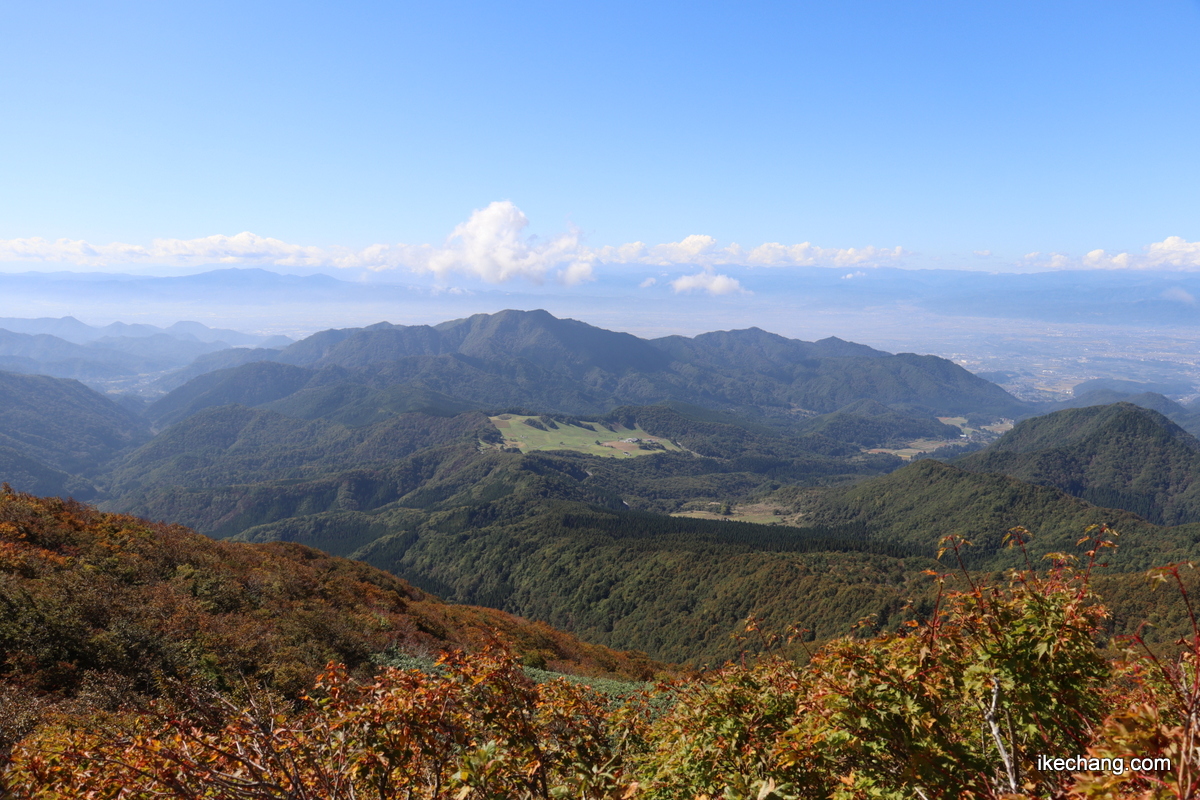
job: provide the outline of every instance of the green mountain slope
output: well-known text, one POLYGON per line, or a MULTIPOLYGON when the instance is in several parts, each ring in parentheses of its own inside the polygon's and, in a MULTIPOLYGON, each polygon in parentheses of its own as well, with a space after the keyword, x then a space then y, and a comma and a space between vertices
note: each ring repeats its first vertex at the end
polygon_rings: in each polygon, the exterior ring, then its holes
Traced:
MULTIPOLYGON (((645 650, 657 657, 698 663, 725 659, 738 651, 730 638, 748 613, 764 615, 777 630, 797 622, 820 638, 838 633, 868 613, 880 614, 879 624, 895 624, 905 599, 923 600, 930 584, 921 569, 955 569, 952 556, 937 566, 933 561, 940 537, 954 533, 973 540, 962 556, 971 570, 993 571, 1024 563, 1020 552, 1002 547, 1003 534, 1018 524, 1034 531, 1029 555, 1036 565, 1047 552, 1077 552, 1076 541, 1089 524, 1109 523, 1121 531, 1121 547, 1107 558, 1115 572, 1131 572, 1197 555, 1200 526, 1161 528, 1126 512, 1098 508, 1051 487, 1036 487, 1005 476, 971 473, 929 460, 848 488, 808 493, 798 501, 808 526, 800 528, 661 516, 627 511, 605 496, 603 476, 572 471, 571 458, 542 455, 491 462, 462 481, 460 473, 443 471, 400 499, 371 509, 336 509, 286 517, 245 530, 237 538, 255 541, 293 540, 363 559, 455 601, 484 604, 547 621, 595 641, 645 650)), ((642 465, 663 456, 629 459, 642 465)))
POLYGON ((522 518, 495 521, 481 527, 451 527, 451 517, 434 518, 426 524, 377 539, 352 554, 425 587, 438 586, 447 597, 475 598, 474 602, 507 610, 524 609, 527 616, 548 621, 593 642, 622 642, 667 660, 718 663, 738 654, 740 646, 734 637, 749 614, 763 615, 769 628, 781 630, 794 623, 809 629, 815 639, 834 637, 868 614, 880 614, 884 624, 900 613, 906 599, 928 592, 919 570, 934 565, 929 559, 857 551, 859 543, 842 531, 805 531, 737 523, 655 517, 599 510, 575 504, 544 505, 522 518))
POLYGON ((747 330, 710 332, 693 337, 671 336, 650 340, 652 345, 670 356, 672 360, 712 369, 750 369, 763 372, 820 358, 845 358, 850 357, 883 358, 891 354, 862 345, 832 337, 814 342, 793 340, 753 327, 747 330))
POLYGON ((630 334, 610 331, 570 319, 559 319, 542 310, 524 312, 508 310, 489 315, 480 314, 436 326, 450 350, 471 358, 487 361, 507 359, 523 359, 541 368, 569 374, 578 379, 584 378, 597 369, 612 375, 653 372, 668 367, 669 359, 650 343, 630 334))
POLYGON ((313 377, 313 371, 270 361, 257 361, 242 366, 217 370, 201 375, 156 401, 146 411, 146 417, 160 427, 172 424, 206 409, 233 404, 255 406, 290 396, 305 386, 313 377))
POLYGON ((270 481, 292 481, 319 476, 327 472, 401 460, 415 452, 467 436, 487 435, 488 418, 478 413, 449 418, 415 414, 397 414, 371 426, 352 428, 326 420, 301 421, 270 411, 231 405, 205 410, 169 428, 121 460, 109 475, 115 492, 127 492, 155 486, 180 486, 203 488, 270 481))
POLYGON ((55 469, 11 447, 0 446, 0 473, 4 482, 22 491, 36 492, 47 495, 64 496, 72 496, 84 500, 94 497, 99 490, 87 480, 60 470, 55 469))
POLYGON ((1195 541, 1200 541, 1200 524, 1167 528, 1155 525, 1128 511, 1097 507, 1051 486, 1037 486, 1008 476, 974 472, 926 458, 885 476, 866 479, 850 487, 800 495, 795 502, 806 518, 823 525, 862 525, 873 539, 920 548, 932 553, 941 538, 953 534, 966 537, 974 543, 964 554, 968 565, 974 569, 995 570, 1018 566, 1022 562, 1018 552, 1003 548, 1004 533, 1018 525, 1027 527, 1035 535, 1029 549, 1036 564, 1048 552, 1073 553, 1081 531, 1093 524, 1110 524, 1122 533, 1121 547, 1111 559, 1114 568, 1123 571, 1140 570, 1196 554, 1195 541))
MULTIPOLYGON (((1129 381, 1097 380, 1085 382, 1075 388, 1075 395, 1072 399, 1045 405, 1036 410, 1039 416, 1066 409, 1110 405, 1120 401, 1156 411, 1195 436, 1200 436, 1200 417, 1195 408, 1189 408, 1155 391, 1148 390, 1138 391, 1132 390, 1144 385, 1129 381), (1096 387, 1088 389, 1089 384, 1096 387)), ((1172 387, 1180 390, 1185 387, 1172 387)))
POLYGON ((678 511, 685 503, 742 501, 787 481, 815 485, 890 471, 900 462, 892 456, 863 454, 854 446, 809 434, 789 436, 774 430, 697 419, 665 407, 625 407, 586 425, 640 429, 677 443, 691 453, 674 447, 616 461, 562 449, 527 455, 502 451, 503 433, 485 416, 475 411, 450 417, 415 413, 393 415, 366 425, 350 426, 325 419, 303 421, 271 411, 234 405, 208 409, 168 428, 115 464, 109 477, 112 497, 105 507, 155 518, 173 519, 218 537, 299 514, 372 509, 395 502, 426 509, 435 498, 457 495, 483 476, 536 468, 560 474, 561 480, 541 496, 668 513, 678 511))
POLYGON ((1054 486, 1098 505, 1129 510, 1157 523, 1172 525, 1200 521, 1200 441, 1157 412, 1125 402, 1108 405, 1065 410, 1023 421, 986 449, 955 461, 960 469, 1009 475, 1033 484, 1054 486))
POLYGON ((122 451, 150 437, 145 423, 129 411, 75 380, 0 372, 0 445, 49 469, 72 474, 92 474, 98 466, 122 451))
POLYGON ((740 413, 790 418, 799 410, 828 414, 865 398, 920 416, 984 413, 1014 417, 1028 408, 999 388, 942 358, 909 354, 892 355, 832 338, 813 343, 790 340, 756 329, 709 333, 691 339, 672 337, 651 341, 555 317, 543 311, 507 311, 429 326, 398 326, 382 323, 364 328, 323 331, 269 356, 273 361, 317 371, 303 374, 249 363, 219 377, 201 376, 183 385, 150 409, 152 418, 166 423, 211 406, 237 401, 250 406, 279 400, 295 391, 338 386, 348 392, 404 386, 481 409, 524 408, 543 413, 601 414, 621 405, 647 405, 673 401, 714 409, 737 409, 740 413))
POLYGON ((482 414, 447 418, 412 415, 402 430, 389 433, 385 423, 355 428, 319 421, 301 423, 267 411, 228 407, 199 414, 163 433, 199 444, 144 447, 126 463, 129 481, 144 473, 151 481, 124 499, 139 514, 191 523, 210 534, 260 542, 286 540, 369 561, 447 599, 490 606, 549 622, 593 640, 674 660, 719 661, 738 652, 733 635, 748 613, 763 614, 777 630, 797 622, 821 639, 844 631, 862 616, 874 612, 885 626, 897 624, 906 599, 924 600, 929 584, 920 571, 932 567, 939 538, 953 532, 975 540, 963 556, 971 569, 994 570, 1020 564, 1020 553, 1000 547, 1005 531, 1018 524, 1033 529, 1032 559, 1051 551, 1074 552, 1076 540, 1090 523, 1112 523, 1124 534, 1111 568, 1127 572, 1195 555, 1200 526, 1158 527, 1129 513, 1098 508, 1053 487, 1032 485, 1007 476, 971 472, 928 459, 850 486, 782 485, 821 458, 796 446, 807 437, 731 425, 718 414, 702 421, 665 407, 623 409, 613 415, 681 442, 706 443, 721 455, 660 452, 623 460, 562 451, 503 452, 484 436, 500 434, 482 414), (690 500, 767 497, 807 528, 661 516, 690 500), (416 433, 441 421, 445 441, 421 449, 416 433), (232 426, 228 438, 204 439, 208 424, 232 426), (182 447, 210 460, 202 464, 173 460, 182 447), (293 463, 270 444, 286 444, 294 432, 293 463), (768 460, 783 465, 780 481, 766 476, 768 460), (193 486, 222 471, 227 482, 193 486))
POLYGON ((838 441, 850 443, 863 447, 897 446, 916 439, 954 440, 960 437, 960 428, 942 423, 934 418, 901 413, 874 400, 858 400, 833 413, 818 416, 803 423, 800 429, 838 441))

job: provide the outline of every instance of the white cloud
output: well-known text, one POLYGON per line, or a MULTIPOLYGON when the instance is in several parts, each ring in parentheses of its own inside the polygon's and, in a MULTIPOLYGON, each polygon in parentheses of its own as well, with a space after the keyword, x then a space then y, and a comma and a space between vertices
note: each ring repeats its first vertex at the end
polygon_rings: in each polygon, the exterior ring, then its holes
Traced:
POLYGON ((842 276, 843 280, 855 279, 856 278, 865 277, 866 273, 860 270, 850 273, 848 273, 842 276))
POLYGON ((592 279, 595 255, 581 244, 576 230, 545 241, 522 234, 529 221, 511 201, 501 201, 474 212, 468 220, 456 226, 443 245, 374 244, 359 250, 296 245, 246 232, 234 236, 218 235, 195 239, 160 239, 147 246, 118 243, 97 246, 81 240, 32 238, 0 240, 0 261, 31 261, 64 262, 87 267, 140 263, 177 266, 219 263, 255 266, 281 266, 323 268, 355 268, 379 271, 399 268, 431 273, 444 281, 453 274, 465 274, 493 284, 522 278, 540 283, 549 273, 568 286, 592 279))
POLYGON ((1122 253, 1110 256, 1102 249, 1097 249, 1088 252, 1082 259, 1082 263, 1085 268, 1096 269, 1128 269, 1131 265, 1131 256, 1127 253, 1122 253))
POLYGON ((1045 254, 1037 252, 1027 254, 1023 260, 1028 265, 1043 269, 1094 269, 1186 271, 1200 269, 1200 242, 1189 242, 1178 236, 1171 236, 1162 241, 1146 245, 1142 254, 1123 252, 1111 254, 1102 249, 1094 249, 1078 259, 1062 253, 1045 254))
POLYGON ((1025 255, 1022 260, 1025 266, 1046 270, 1058 270, 1071 268, 1074 262, 1069 256, 1059 253, 1051 253, 1047 254, 1035 251, 1025 255))
POLYGON ((890 248, 878 248, 871 246, 860 248, 824 248, 806 242, 788 246, 778 243, 766 243, 751 250, 746 259, 746 264, 765 266, 850 266, 854 265, 875 266, 897 262, 910 254, 901 247, 890 248))
POLYGON ((456 226, 443 248, 433 251, 426 264, 413 266, 426 269, 444 280, 451 272, 461 272, 491 283, 505 282, 518 277, 540 282, 548 271, 560 266, 557 274, 561 281, 569 285, 592 279, 594 255, 581 246, 579 234, 574 230, 543 243, 521 234, 529 219, 510 201, 492 202, 484 209, 475 211, 467 221, 456 226))
POLYGON ((705 266, 732 265, 777 267, 800 266, 878 266, 897 263, 911 254, 900 247, 890 248, 823 248, 808 242, 792 245, 777 243, 766 243, 747 250, 737 243, 721 246, 713 236, 693 234, 677 242, 649 246, 642 242, 597 248, 594 252, 598 261, 615 264, 686 265, 705 266))
POLYGON ((641 241, 615 246, 604 246, 595 251, 598 259, 603 262, 624 264, 635 263, 641 263, 646 259, 649 248, 641 241))
POLYGON ((96 245, 80 240, 60 239, 52 241, 41 238, 0 240, 0 260, 67 262, 84 266, 104 266, 114 263, 134 263, 150 261, 167 264, 210 263, 242 263, 296 266, 324 266, 329 264, 329 257, 319 248, 296 245, 246 232, 234 236, 218 235, 189 240, 157 239, 148 247, 122 243, 96 245))
MULTIPOLYGON (((863 268, 901 264, 913 254, 900 247, 823 248, 810 242, 789 245, 772 241, 747 249, 735 243, 723 245, 710 235, 693 234, 678 241, 652 245, 639 241, 613 246, 588 247, 576 228, 546 240, 525 233, 530 221, 512 201, 498 201, 476 210, 440 244, 374 244, 360 249, 300 245, 248 232, 188 239, 157 239, 146 245, 122 243, 94 244, 83 240, 30 238, 0 240, 0 262, 60 262, 90 268, 129 265, 184 267, 212 264, 352 269, 379 271, 403 270, 434 275, 442 285, 462 275, 489 283, 555 280, 570 286, 593 280, 599 264, 694 266, 703 271, 670 281, 676 292, 702 290, 715 295, 746 291, 736 279, 714 271, 720 266, 769 267, 825 266, 852 268, 846 277, 858 277, 863 268)), ((1200 243, 1173 236, 1146 246, 1141 253, 1091 251, 1080 257, 1059 253, 1029 252, 1018 264, 1028 270, 1100 269, 1167 270, 1200 270, 1200 243)), ((975 257, 995 258, 990 250, 977 250, 975 257)), ((643 289, 656 284, 659 280, 651 278, 641 283, 643 289)))
POLYGON ((682 276, 672 281, 671 285, 676 293, 685 293, 697 290, 702 290, 712 295, 722 295, 736 293, 750 293, 740 285, 739 281, 724 274, 715 274, 710 268, 693 275, 682 276))
POLYGON ((1200 268, 1200 242, 1189 242, 1178 236, 1170 236, 1161 242, 1153 243, 1147 247, 1147 261, 1158 268, 1169 266, 1181 269, 1191 269, 1200 268))
POLYGON ((742 249, 736 244, 721 248, 717 246, 717 240, 711 236, 693 234, 678 242, 657 245, 649 249, 648 254, 641 259, 642 262, 662 265, 693 264, 736 263, 742 259, 742 249))
POLYGON ((910 254, 901 248, 823 248, 808 242, 797 244, 766 243, 747 250, 735 243, 722 246, 713 236, 694 234, 676 242, 651 245, 638 241, 615 246, 587 247, 576 229, 545 240, 524 233, 530 221, 512 201, 499 201, 477 210, 455 228, 442 244, 374 244, 361 249, 299 245, 247 232, 190 239, 157 239, 147 246, 116 242, 100 246, 82 240, 33 238, 0 240, 0 261, 39 261, 68 263, 84 267, 104 267, 125 264, 183 267, 213 264, 408 271, 431 274, 444 284, 460 274, 492 284, 520 280, 539 282, 551 277, 569 286, 594 279, 597 264, 695 266, 707 270, 696 278, 707 292, 724 293, 742 290, 734 279, 709 273, 714 266, 727 265, 758 267, 818 266, 864 267, 898 263, 910 254))
POLYGON ((657 283, 657 279, 654 277, 649 277, 639 283, 639 288, 648 288, 653 286, 657 283))

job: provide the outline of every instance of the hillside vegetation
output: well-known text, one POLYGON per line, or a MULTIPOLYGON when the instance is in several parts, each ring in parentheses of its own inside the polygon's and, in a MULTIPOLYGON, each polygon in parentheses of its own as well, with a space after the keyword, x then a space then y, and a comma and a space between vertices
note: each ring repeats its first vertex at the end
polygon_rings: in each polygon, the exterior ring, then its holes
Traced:
POLYGON ((611 423, 595 424, 580 420, 556 419, 545 415, 536 416, 511 414, 502 414, 489 419, 504 438, 501 447, 513 448, 525 453, 537 450, 568 450, 596 456, 611 457, 633 456, 665 451, 678 452, 682 449, 667 438, 653 437, 636 425, 631 428, 611 423))
POLYGON ((1196 558, 1200 549, 1199 442, 1160 413, 1131 404, 1078 407, 1023 421, 987 448, 951 463, 895 457, 915 440, 960 442, 956 417, 977 428, 1034 410, 942 358, 889 354, 837 339, 801 343, 755 329, 648 340, 534 312, 500 312, 439 324, 325 331, 282 349, 206 354, 144 413, 61 378, 0 375, 0 466, 18 487, 95 496, 105 510, 3 489, 0 498, 0 753, 9 795, 20 798, 192 796, 229 798, 383 796, 422 798, 865 798, 940 797, 1193 796, 1192 710, 1200 635, 1185 599, 1200 590, 1198 577, 1170 566, 1156 574, 1174 589, 1154 593, 1145 570, 1196 558), (1173 767, 1152 773, 1050 774, 1030 764, 1038 754, 1170 757, 1173 767), (586 684, 598 676, 633 681, 682 672, 663 660, 708 670, 665 687, 586 684), (1146 658, 1121 652, 1133 640, 1146 658))
POLYGON ((16 493, 6 488, 0 492, 0 697, 5 712, 0 723, 0 753, 56 704, 111 710, 159 695, 168 682, 233 689, 246 679, 296 698, 331 660, 357 672, 373 670, 372 659, 387 650, 430 657, 453 649, 477 650, 499 642, 532 665, 577 674, 644 680, 665 668, 640 654, 614 651, 496 610, 450 605, 400 579, 362 563, 334 557, 300 544, 218 542, 178 526, 101 512, 77 503, 16 493))
POLYGON ((246 364, 193 379, 154 404, 149 417, 168 423, 213 405, 236 403, 252 406, 335 385, 381 390, 400 385, 464 408, 524 408, 546 413, 603 414, 622 404, 643 405, 674 401, 715 409, 735 408, 745 414, 785 416, 798 409, 829 414, 862 399, 874 400, 904 412, 928 417, 976 412, 1015 417, 1027 408, 998 387, 941 358, 908 354, 892 355, 835 339, 812 343, 790 340, 756 329, 650 340, 597 328, 578 321, 557 319, 543 311, 508 311, 429 326, 398 326, 382 323, 365 328, 324 331, 277 352, 264 351, 263 356, 278 365, 246 364))
POLYGON ((1129 510, 1153 522, 1170 525, 1200 522, 1200 441, 1157 412, 1124 402, 1109 405, 1069 409, 1023 421, 984 451, 956 460, 956 466, 973 471, 1006 474, 1034 484, 1053 486, 1098 505, 1129 510))

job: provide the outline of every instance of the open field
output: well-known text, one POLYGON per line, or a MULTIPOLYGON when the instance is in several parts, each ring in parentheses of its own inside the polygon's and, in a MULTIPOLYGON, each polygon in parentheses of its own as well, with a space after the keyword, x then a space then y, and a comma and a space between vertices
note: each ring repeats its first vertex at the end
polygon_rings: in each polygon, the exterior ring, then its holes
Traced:
POLYGON ((977 428, 969 426, 966 417, 938 417, 939 421, 949 425, 953 425, 959 427, 964 433, 969 435, 973 433, 986 432, 997 435, 1001 435, 1014 427, 1014 421, 1006 419, 994 424, 981 426, 977 428))
POLYGON ((800 520, 800 515, 794 514, 788 515, 782 507, 776 504, 768 503, 725 504, 717 502, 689 503, 684 510, 670 514, 675 517, 685 517, 701 519, 716 519, 763 524, 797 524, 800 520))
POLYGON ((543 417, 511 414, 504 414, 489 418, 505 438, 503 446, 520 449, 523 453, 538 450, 570 450, 604 457, 628 457, 666 451, 683 451, 681 447, 664 438, 651 436, 638 427, 632 429, 614 425, 610 428, 597 423, 566 424, 543 417))
POLYGON ((900 448, 871 448, 867 452, 876 454, 883 453, 895 455, 907 461, 919 454, 933 451, 942 446, 962 443, 963 440, 918 439, 910 442, 905 446, 900 448))
POLYGON ((907 461, 920 454, 931 452, 942 446, 962 444, 968 442, 990 442, 1012 428, 1014 424, 1012 420, 1005 419, 993 424, 977 427, 969 425, 966 417, 939 417, 940 422, 958 427, 963 433, 963 438, 950 440, 930 439, 920 439, 909 442, 904 447, 894 448, 874 448, 867 451, 873 453, 885 453, 895 455, 907 461))

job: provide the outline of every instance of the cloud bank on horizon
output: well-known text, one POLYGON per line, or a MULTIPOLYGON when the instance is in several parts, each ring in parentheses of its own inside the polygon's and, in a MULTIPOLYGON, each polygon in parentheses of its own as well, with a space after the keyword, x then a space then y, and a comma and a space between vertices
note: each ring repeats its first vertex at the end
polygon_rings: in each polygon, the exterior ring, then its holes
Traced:
MULTIPOLYGON (((190 239, 156 239, 148 246, 123 243, 93 244, 83 240, 30 238, 0 240, 0 261, 53 262, 93 268, 135 264, 182 267, 207 264, 408 271, 431 275, 444 284, 460 275, 495 284, 521 279, 540 283, 549 278, 570 286, 595 279, 597 265, 640 265, 666 267, 699 267, 701 271, 668 281, 675 293, 703 291, 713 295, 748 293, 735 278, 715 271, 720 266, 766 267, 826 266, 863 268, 902 265, 913 253, 901 247, 824 248, 808 242, 797 244, 766 243, 747 249, 737 244, 722 246, 709 235, 691 235, 678 242, 650 245, 640 242, 594 248, 585 245, 577 228, 547 240, 524 233, 530 221, 512 201, 498 201, 473 212, 467 221, 457 225, 442 245, 376 244, 361 249, 305 246, 247 232, 190 239)), ((1200 270, 1200 243, 1173 236, 1146 246, 1142 254, 1093 250, 1080 258, 1058 253, 1028 253, 1019 263, 1025 269, 1056 270, 1071 269, 1200 270)), ((648 278, 640 286, 651 287, 658 281, 648 278)))

